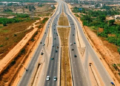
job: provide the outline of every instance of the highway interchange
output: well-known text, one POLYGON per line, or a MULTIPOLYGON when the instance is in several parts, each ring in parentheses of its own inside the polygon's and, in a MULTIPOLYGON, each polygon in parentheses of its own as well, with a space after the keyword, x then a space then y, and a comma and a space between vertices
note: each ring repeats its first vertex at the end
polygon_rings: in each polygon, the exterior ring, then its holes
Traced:
POLYGON ((73 86, 91 86, 90 78, 88 72, 89 72, 88 69, 89 64, 88 61, 88 56, 90 55, 103 81, 105 86, 110 86, 112 81, 113 81, 109 75, 99 59, 98 58, 96 54, 85 36, 80 24, 76 18, 73 15, 70 10, 68 6, 65 2, 61 1, 56 1, 58 2, 58 6, 56 10, 56 11, 52 17, 48 20, 45 32, 41 41, 32 58, 27 68, 27 71, 24 72, 24 74, 21 79, 18 85, 19 86, 31 86, 32 82, 32 79, 34 75, 35 67, 36 66, 40 65, 39 64, 38 60, 42 50, 44 47, 45 41, 50 27, 52 27, 52 44, 54 44, 50 47, 52 47, 50 54, 50 58, 44 57, 47 59, 46 64, 47 71, 45 71, 45 77, 43 78, 44 84, 44 86, 60 86, 60 79, 59 74, 60 74, 58 70, 59 70, 59 66, 61 49, 60 48, 60 40, 59 35, 57 31, 57 25, 60 15, 62 12, 62 6, 64 9, 64 11, 67 16, 67 17, 69 21, 69 25, 70 23, 71 29, 69 39, 69 45, 70 59, 73 83, 73 86), (84 42, 86 46, 85 61, 86 62, 82 63, 80 57, 81 59, 76 43, 75 35, 76 37, 76 31, 78 29, 84 42), (55 76, 57 77, 57 81, 53 81, 53 77, 55 76), (50 76, 50 80, 48 82, 46 79, 47 76, 50 76), (54 60, 51 60, 51 58, 54 58, 54 60))

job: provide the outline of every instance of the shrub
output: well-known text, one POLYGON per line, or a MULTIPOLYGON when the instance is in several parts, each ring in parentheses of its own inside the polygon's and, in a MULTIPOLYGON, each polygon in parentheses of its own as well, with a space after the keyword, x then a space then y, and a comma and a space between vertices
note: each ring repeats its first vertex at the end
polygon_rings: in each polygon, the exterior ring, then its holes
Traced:
POLYGON ((3 45, 0 45, 0 47, 3 47, 3 45))
POLYGON ((10 63, 13 65, 17 62, 14 60, 10 63))
POLYGON ((14 34, 14 37, 18 36, 16 35, 18 34, 14 34))
POLYGON ((8 40, 10 38, 7 37, 4 39, 8 40))
POLYGON ((118 49, 119 55, 120 53, 120 46, 118 49))
POLYGON ((23 48, 20 53, 23 54, 25 53, 25 48, 23 48))

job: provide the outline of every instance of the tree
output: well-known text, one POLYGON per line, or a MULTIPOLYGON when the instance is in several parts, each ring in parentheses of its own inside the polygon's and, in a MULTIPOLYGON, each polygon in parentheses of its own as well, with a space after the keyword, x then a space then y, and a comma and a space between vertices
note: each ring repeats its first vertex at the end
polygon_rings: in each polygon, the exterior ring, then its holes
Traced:
POLYGON ((2 26, 7 26, 7 24, 5 20, 2 24, 4 25, 2 26))
POLYGON ((115 25, 114 24, 115 20, 110 20, 109 22, 109 26, 115 25))
POLYGON ((100 15, 99 17, 101 21, 104 21, 106 18, 106 16, 104 15, 100 15))

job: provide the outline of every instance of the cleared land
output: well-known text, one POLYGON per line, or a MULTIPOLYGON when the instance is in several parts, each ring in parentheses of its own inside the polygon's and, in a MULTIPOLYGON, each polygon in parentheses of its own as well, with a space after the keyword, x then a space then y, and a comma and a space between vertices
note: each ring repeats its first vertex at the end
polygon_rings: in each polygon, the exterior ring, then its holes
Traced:
MULTIPOLYGON (((24 37, 26 33, 30 31, 30 29, 26 30, 34 21, 35 23, 35 19, 33 20, 32 21, 29 17, 28 21, 26 17, 26 21, 17 23, 7 24, 7 26, 2 26, 4 25, 0 24, 0 41, 1 39, 0 44, 0 59, 4 58, 4 57, 18 42, 24 37)), ((17 17, 17 15, 19 15, 19 13, 23 13, 23 12, 29 14, 30 17, 34 15, 32 15, 31 14, 31 13, 29 9, 30 5, 30 3, 27 3, 27 5, 23 7, 21 6, 16 6, 18 7, 12 6, 1 7, 1 11, 0 16, 3 17, 7 17, 5 18, 12 16, 17 17), (8 10, 6 9, 13 10, 9 12, 10 11, 6 12, 3 12, 4 10, 8 10), (15 12, 17 12, 18 14, 16 15, 15 12), (24 11, 23 9, 24 7, 24 11)), ((51 5, 50 4, 54 5, 55 4, 51 4, 53 3, 49 4, 35 5, 34 8, 35 6, 34 14, 35 17, 43 17, 40 19, 51 16, 55 8, 56 7, 52 8, 51 5)), ((39 26, 40 29, 43 26, 39 26)), ((20 17, 19 19, 21 19, 20 17)), ((23 17, 22 19, 24 19, 23 17)))
POLYGON ((16 45, 25 35, 25 34, 29 32, 31 30, 26 30, 26 28, 27 28, 34 22, 36 21, 34 20, 29 21, 23 22, 11 24, 7 26, 0 29, 0 59, 1 59, 6 55, 4 54, 8 53, 8 51, 16 45))
MULTIPOLYGON (((61 86, 72 86, 72 80, 70 66, 70 62, 69 51, 68 40, 70 29, 71 28, 58 28, 58 32, 60 36, 61 42, 61 52, 62 50, 61 54, 62 52, 61 57, 61 86)), ((65 13, 62 13, 60 17, 59 24, 60 25, 67 26, 69 24, 68 21, 67 17, 63 14, 65 13)))

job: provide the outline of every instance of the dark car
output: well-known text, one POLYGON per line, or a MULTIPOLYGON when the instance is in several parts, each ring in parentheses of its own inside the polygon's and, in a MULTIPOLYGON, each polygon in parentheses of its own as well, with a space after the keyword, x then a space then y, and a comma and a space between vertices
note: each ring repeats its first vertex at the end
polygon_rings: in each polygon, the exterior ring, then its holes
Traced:
POLYGON ((59 51, 56 50, 55 52, 57 53, 59 51))
POLYGON ((43 53, 42 51, 41 55, 45 54, 43 53))
POLYGON ((74 57, 77 57, 77 55, 74 55, 74 57))
POLYGON ((74 51, 74 49, 71 50, 74 51))
POLYGON ((52 60, 54 60, 53 56, 51 59, 52 60))
POLYGON ((39 43, 42 44, 42 42, 39 43))

